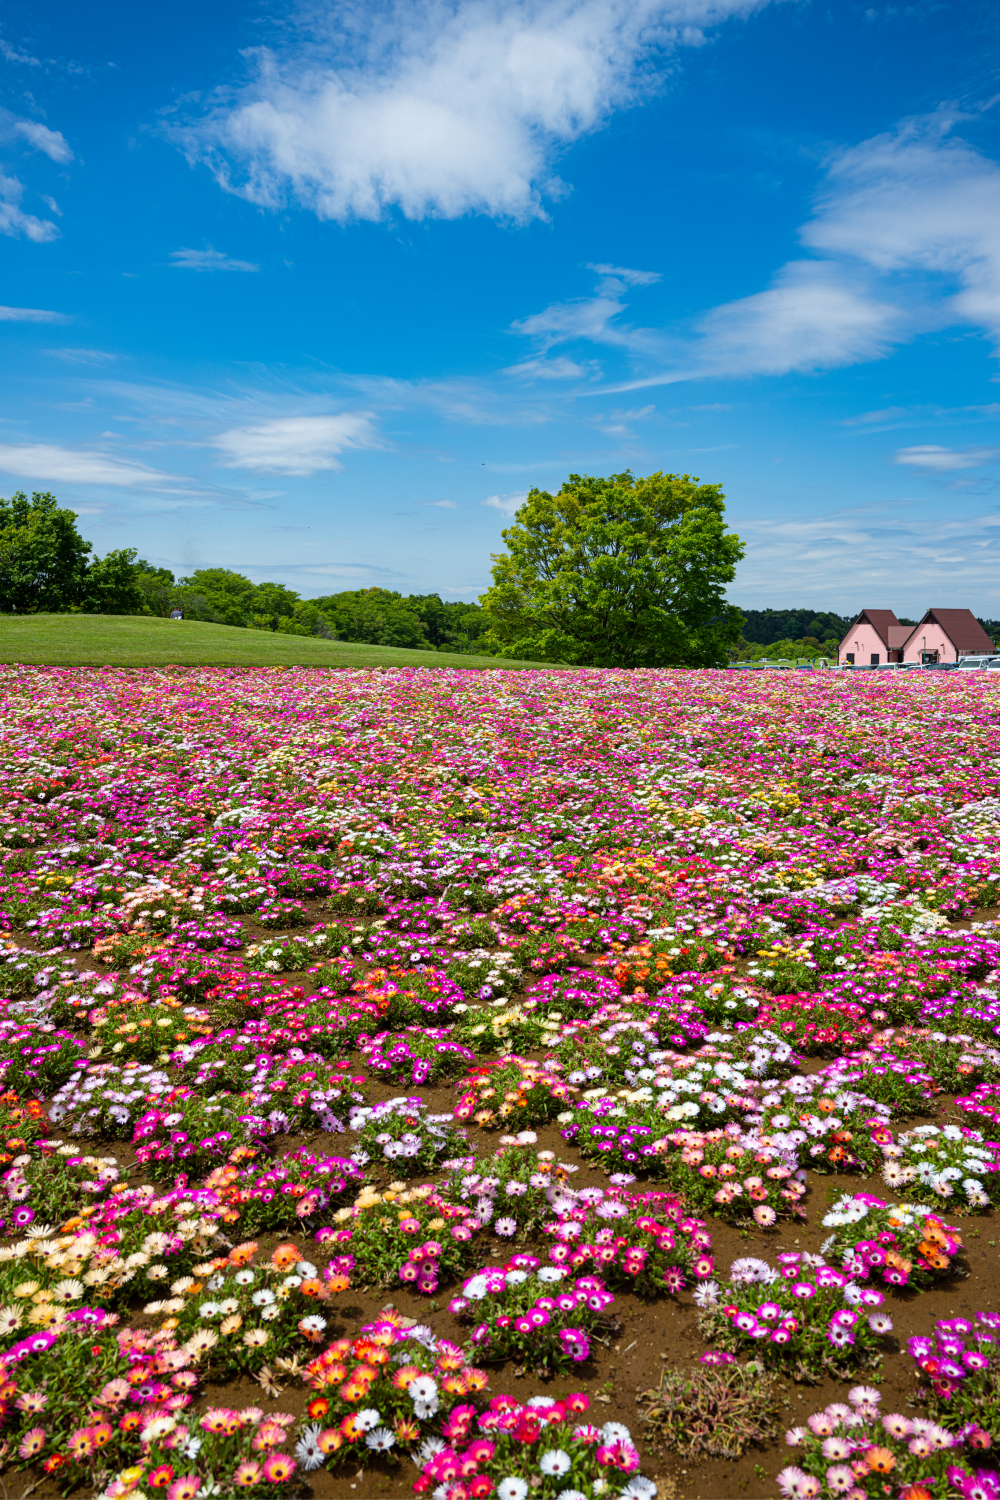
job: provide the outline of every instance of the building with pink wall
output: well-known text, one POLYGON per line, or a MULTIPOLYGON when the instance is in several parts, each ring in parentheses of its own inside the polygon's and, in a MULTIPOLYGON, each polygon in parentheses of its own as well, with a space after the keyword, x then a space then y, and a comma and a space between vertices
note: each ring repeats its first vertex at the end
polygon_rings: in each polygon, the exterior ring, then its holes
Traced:
POLYGON ((900 623, 892 610, 871 609, 861 611, 839 646, 838 660, 841 665, 878 665, 892 661, 901 661, 903 648, 913 628, 900 623))
POLYGON ((996 653, 994 643, 969 609, 929 609, 916 627, 911 629, 904 650, 903 661, 919 663, 943 663, 958 662, 963 656, 996 653))

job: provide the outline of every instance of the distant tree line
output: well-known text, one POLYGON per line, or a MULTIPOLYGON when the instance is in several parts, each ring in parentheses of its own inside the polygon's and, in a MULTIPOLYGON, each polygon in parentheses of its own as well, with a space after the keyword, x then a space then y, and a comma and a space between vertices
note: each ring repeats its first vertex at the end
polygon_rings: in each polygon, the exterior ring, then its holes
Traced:
POLYGON ((54 494, 37 492, 30 498, 19 492, 8 501, 0 497, 0 612, 64 612, 167 616, 178 606, 185 617, 237 627, 417 649, 491 654, 497 647, 483 640, 490 621, 479 604, 442 601, 437 594, 403 596, 399 592, 376 588, 347 591, 308 601, 279 582, 255 583, 237 572, 223 568, 197 569, 185 578, 140 558, 135 548, 115 549, 99 559, 77 530, 75 512, 60 507, 54 494))
MULTIPOLYGON (((725 599, 745 547, 726 525, 723 491, 692 476, 661 473, 636 478, 629 471, 604 478, 572 474, 555 495, 533 487, 502 537, 507 549, 493 555, 493 583, 478 603, 443 601, 437 593, 406 595, 376 586, 305 599, 282 583, 254 581, 228 568, 199 568, 182 578, 139 557, 135 548, 115 549, 99 558, 77 530, 75 514, 48 492, 0 498, 0 612, 76 612, 167 617, 178 606, 188 618, 235 627, 380 645, 591 666, 719 666, 735 658, 833 656, 854 618, 812 609, 742 610, 725 599)), ((1000 636, 1000 621, 980 620, 991 637, 1000 636)))

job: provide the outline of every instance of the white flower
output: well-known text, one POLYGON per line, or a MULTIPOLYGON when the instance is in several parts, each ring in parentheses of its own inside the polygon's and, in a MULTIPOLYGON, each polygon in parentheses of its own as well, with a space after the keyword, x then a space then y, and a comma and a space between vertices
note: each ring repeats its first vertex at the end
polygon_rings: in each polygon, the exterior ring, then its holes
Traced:
POLYGON ((393 1432, 384 1427, 379 1427, 367 1432, 365 1440, 368 1447, 377 1452, 385 1452, 394 1446, 396 1440, 393 1432))
POLYGON ((571 1459, 565 1451, 560 1449, 552 1449, 544 1452, 540 1455, 538 1462, 541 1473, 547 1476, 560 1476, 568 1472, 571 1467, 571 1459))
POLYGON ((604 1424, 601 1430, 602 1442, 609 1445, 620 1442, 632 1445, 630 1430, 623 1424, 611 1421, 604 1424))
POLYGON ((367 1432, 378 1426, 381 1420, 381 1413, 376 1409, 370 1408, 359 1411, 356 1415, 356 1424, 362 1432, 367 1432))
POLYGON ((412 1401, 421 1403, 436 1402, 438 1398, 438 1385, 429 1375, 419 1375, 408 1385, 408 1393, 412 1401))
POLYGON ((497 1500, 524 1500, 528 1493, 528 1484, 520 1477, 508 1476, 497 1485, 497 1500))
POLYGON ((641 1475, 635 1475, 620 1493, 627 1500, 653 1500, 657 1493, 657 1486, 655 1482, 641 1475))

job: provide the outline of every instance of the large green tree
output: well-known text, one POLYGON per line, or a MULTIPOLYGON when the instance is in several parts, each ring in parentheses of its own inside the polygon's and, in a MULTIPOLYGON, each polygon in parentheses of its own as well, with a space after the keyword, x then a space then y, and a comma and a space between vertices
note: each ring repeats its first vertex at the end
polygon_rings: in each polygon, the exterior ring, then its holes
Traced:
POLYGON ((60 507, 54 494, 36 492, 30 498, 23 492, 17 492, 8 500, 0 498, 0 610, 21 612, 58 611, 79 604, 83 597, 91 544, 78 535, 75 512, 60 507))
POLYGON ((687 475, 656 473, 640 479, 627 472, 606 478, 572 475, 556 495, 533 488, 503 536, 508 551, 494 555, 493 584, 480 601, 491 618, 491 635, 500 655, 596 666, 647 667, 723 665, 740 634, 741 612, 725 602, 725 590, 744 551, 743 543, 726 527, 722 489, 687 475))

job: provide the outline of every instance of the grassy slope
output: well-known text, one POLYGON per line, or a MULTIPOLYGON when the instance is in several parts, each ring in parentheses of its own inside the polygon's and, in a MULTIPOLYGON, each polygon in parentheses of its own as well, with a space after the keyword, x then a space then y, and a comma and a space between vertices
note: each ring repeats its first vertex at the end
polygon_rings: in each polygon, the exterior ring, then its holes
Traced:
POLYGON ((41 614, 29 616, 0 616, 0 663, 76 666, 107 665, 123 666, 198 665, 381 667, 528 667, 542 664, 487 657, 382 647, 277 634, 187 620, 179 622, 153 617, 41 614))

